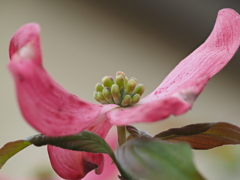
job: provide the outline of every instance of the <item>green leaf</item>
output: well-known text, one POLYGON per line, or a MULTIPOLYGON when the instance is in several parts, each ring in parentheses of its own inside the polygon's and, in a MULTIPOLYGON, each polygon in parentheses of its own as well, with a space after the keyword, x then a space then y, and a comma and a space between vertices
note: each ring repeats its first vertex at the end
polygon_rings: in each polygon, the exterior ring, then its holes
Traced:
POLYGON ((146 131, 141 130, 133 126, 129 125, 127 126, 126 127, 127 131, 130 133, 130 137, 129 135, 128 140, 134 138, 139 137, 152 138, 152 136, 146 131))
POLYGON ((0 150, 0 170, 4 164, 5 164, 8 159, 9 159, 14 155, 28 146, 32 144, 31 143, 27 141, 23 140, 17 140, 19 141, 10 142, 4 145, 0 150))
POLYGON ((73 135, 57 137, 52 137, 46 136, 41 134, 30 137, 26 140, 37 146, 52 145, 66 149, 78 151, 82 151, 94 153, 103 153, 111 155, 113 155, 113 152, 110 146, 101 137, 94 133, 89 131, 82 131, 81 133, 73 135))
POLYGON ((96 134, 92 132, 86 131, 82 131, 81 133, 74 135, 65 136, 59 137, 49 137, 41 134, 32 136, 26 139, 8 143, 1 149, 0 150, 0 168, 2 167, 7 160, 15 154, 31 144, 33 144, 36 146, 52 145, 66 149, 78 151, 82 151, 94 153, 104 153, 109 155, 118 168, 120 173, 121 173, 122 177, 128 180, 132 180, 132 178, 122 170, 122 168, 117 161, 115 156, 111 148, 106 142, 104 142, 106 141, 96 134))
POLYGON ((221 122, 217 122, 219 123, 202 123, 189 125, 181 128, 175 128, 162 132, 158 134, 153 137, 159 139, 174 142, 186 142, 190 144, 193 149, 198 149, 205 150, 224 145, 235 144, 240 144, 240 128, 237 126, 233 125, 229 123, 221 122))
POLYGON ((117 149, 116 153, 116 157, 123 170, 132 176, 137 179, 158 180, 204 180, 204 178, 199 174, 194 165, 192 159, 192 153, 190 148, 188 144, 184 143, 172 143, 164 141, 157 139, 134 138, 123 145, 117 149))
POLYGON ((122 176, 128 180, 131 180, 131 176, 130 178, 122 169, 120 165, 119 165, 111 148, 101 137, 94 133, 89 131, 82 131, 81 133, 74 135, 65 136, 59 137, 49 137, 41 134, 30 137, 27 140, 36 146, 52 145, 55 146, 65 149, 73 150, 78 151, 82 151, 94 153, 104 153, 109 155, 118 168, 122 176))

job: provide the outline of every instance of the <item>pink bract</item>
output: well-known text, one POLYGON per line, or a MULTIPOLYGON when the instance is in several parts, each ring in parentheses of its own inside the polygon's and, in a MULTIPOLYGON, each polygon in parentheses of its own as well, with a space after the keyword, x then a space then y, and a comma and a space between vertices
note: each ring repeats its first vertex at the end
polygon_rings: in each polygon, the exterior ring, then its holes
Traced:
MULTIPOLYGON (((60 176, 65 179, 70 179, 75 180, 80 179, 84 176, 83 180, 92 180, 96 179, 101 180, 111 180, 115 177, 116 178, 119 173, 117 169, 117 168, 108 155, 104 154, 95 154, 83 152, 74 151, 62 149, 54 146, 48 146, 48 151, 52 166, 54 169, 58 174, 60 176), (104 159, 104 172, 103 169, 103 157, 104 159), (96 169, 95 172, 90 170, 94 170, 92 169, 96 169), (101 165, 98 168, 97 165, 101 165), (92 171, 89 173, 87 172, 92 171)), ((106 140, 112 149, 115 149, 117 142, 117 136, 111 134, 107 136, 106 140)))
MULTIPOLYGON (((231 9, 224 9, 219 11, 216 23, 212 32, 208 38, 200 47, 179 63, 158 87, 150 94, 141 100, 136 106, 127 108, 122 108, 115 105, 98 105, 83 100, 73 95, 68 92, 53 80, 43 67, 40 43, 40 27, 34 23, 27 24, 21 27, 14 35, 10 43, 9 51, 11 60, 8 65, 8 67, 12 74, 15 82, 18 100, 21 111, 26 121, 43 134, 51 136, 60 136, 78 133, 84 130, 88 130, 97 133, 104 139, 112 125, 125 125, 140 122, 152 122, 164 119, 171 115, 179 115, 184 113, 190 109, 197 97, 201 92, 208 81, 212 77, 224 67, 233 56, 239 47, 240 41, 240 15, 231 9)), ((53 168, 62 177, 68 179, 79 179, 83 177, 90 171, 97 168, 96 172, 100 174, 103 169, 103 155, 99 155, 87 153, 72 152, 52 147, 48 148, 53 168)))

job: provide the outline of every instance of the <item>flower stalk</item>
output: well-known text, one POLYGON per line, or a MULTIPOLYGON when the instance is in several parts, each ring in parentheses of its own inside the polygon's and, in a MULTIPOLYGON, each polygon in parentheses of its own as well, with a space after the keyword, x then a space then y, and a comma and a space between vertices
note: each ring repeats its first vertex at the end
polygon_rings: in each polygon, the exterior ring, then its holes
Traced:
POLYGON ((119 146, 123 145, 126 141, 126 126, 117 126, 118 138, 118 140, 119 146))

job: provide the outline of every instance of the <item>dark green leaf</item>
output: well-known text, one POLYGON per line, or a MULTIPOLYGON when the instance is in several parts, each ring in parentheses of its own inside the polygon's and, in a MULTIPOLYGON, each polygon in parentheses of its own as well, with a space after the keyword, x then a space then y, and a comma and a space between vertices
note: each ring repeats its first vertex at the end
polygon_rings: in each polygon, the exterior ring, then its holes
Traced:
POLYGON ((221 122, 217 122, 219 123, 208 123, 194 124, 190 125, 180 128, 175 128, 162 132, 158 134, 154 137, 160 139, 173 142, 186 142, 190 144, 193 149, 198 149, 205 150, 224 145, 235 144, 240 144, 240 128, 237 126, 233 125, 229 123, 221 122))
POLYGON ((23 140, 17 140, 19 141, 10 142, 4 145, 0 150, 0 170, 4 164, 5 164, 8 159, 9 159, 14 155, 28 146, 32 144, 31 143, 27 141, 23 140))
POLYGON ((129 132, 133 139, 134 138, 139 137, 152 138, 152 136, 147 132, 139 129, 133 126, 129 125, 127 126, 126 127, 127 131, 129 132))
POLYGON ((94 153, 104 153, 109 155, 118 168, 122 176, 123 177, 129 180, 132 180, 130 176, 123 171, 120 165, 119 165, 111 148, 106 142, 104 142, 106 141, 96 134, 88 131, 84 131, 80 133, 75 135, 74 135, 58 137, 49 137, 41 134, 32 136, 26 139, 8 143, 1 149, 0 150, 0 169, 8 159, 21 150, 30 145, 33 144, 36 146, 52 145, 66 149, 78 151, 82 151, 94 153))
POLYGON ((103 153, 111 155, 113 154, 112 150, 108 144, 101 137, 94 133, 89 131, 82 131, 81 133, 74 135, 65 136, 59 137, 51 137, 39 134, 28 138, 27 140, 36 146, 51 145, 59 147, 66 149, 78 151, 82 151, 94 153, 103 153))
POLYGON ((66 149, 78 151, 82 151, 94 153, 104 153, 109 155, 118 168, 121 175, 129 180, 131 180, 131 178, 123 171, 121 167, 116 160, 115 156, 110 146, 101 137, 94 133, 89 131, 82 131, 81 133, 74 135, 65 136, 59 137, 49 137, 41 134, 30 137, 27 140, 36 146, 51 145, 59 147, 66 149))
POLYGON ((124 170, 125 171, 132 176, 137 179, 158 180, 205 180, 197 171, 192 161, 192 153, 190 148, 188 144, 184 143, 172 143, 164 141, 157 139, 136 138, 127 142, 116 150, 116 157, 119 163, 124 170))

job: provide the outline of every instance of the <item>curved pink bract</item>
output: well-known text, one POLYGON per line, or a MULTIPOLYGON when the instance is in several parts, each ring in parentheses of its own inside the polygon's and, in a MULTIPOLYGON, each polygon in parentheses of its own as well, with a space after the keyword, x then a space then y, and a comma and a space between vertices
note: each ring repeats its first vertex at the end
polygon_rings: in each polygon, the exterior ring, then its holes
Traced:
POLYGON ((187 86, 187 84, 192 83, 202 77, 207 76, 211 78, 223 68, 231 59, 239 47, 240 41, 240 17, 238 13, 231 9, 224 9, 219 11, 218 15, 213 31, 205 42, 193 52, 178 64, 164 80, 152 93, 148 95, 145 99, 153 99, 160 98, 165 96, 170 95, 175 91, 182 88, 182 86, 187 86))
POLYGON ((126 125, 130 123, 141 122, 151 122, 164 119, 171 115, 179 115, 184 113, 190 109, 197 97, 201 92, 208 81, 213 76, 223 68, 230 60, 238 49, 240 42, 240 15, 231 9, 224 9, 219 12, 216 23, 212 32, 207 40, 191 54, 179 63, 157 88, 150 94, 141 100, 138 106, 134 107, 114 109, 106 114, 112 124, 119 125, 126 125))
POLYGON ((90 153, 67 150, 52 146, 48 146, 49 157, 53 168, 57 173, 59 176, 65 179, 69 179, 74 180, 82 179, 86 174, 95 169, 97 170, 96 173, 98 174, 102 173, 103 167, 104 157, 103 159, 103 154, 94 154, 90 153))
POLYGON ((188 84, 177 91, 170 96, 168 96, 161 98, 157 98, 153 100, 144 102, 143 100, 141 105, 140 103, 138 106, 127 108, 114 109, 108 112, 107 111, 107 116, 112 124, 118 125, 120 126, 132 123, 141 122, 152 122, 164 119, 172 115, 180 115, 184 113, 189 110, 192 106, 194 102, 203 89, 206 84, 208 80, 208 76, 198 80, 190 84, 188 84))
POLYGON ((11 60, 8 66, 14 78, 17 92, 18 101, 23 115, 30 124, 43 134, 51 136, 56 136, 74 134, 82 131, 86 129, 96 121, 98 115, 103 106, 90 103, 83 100, 69 93, 52 79, 42 66, 41 52, 39 48, 40 47, 39 36, 39 27, 35 24, 27 24, 18 30, 11 41, 10 48, 10 54, 11 60), (33 29, 37 32, 32 32, 33 29))

